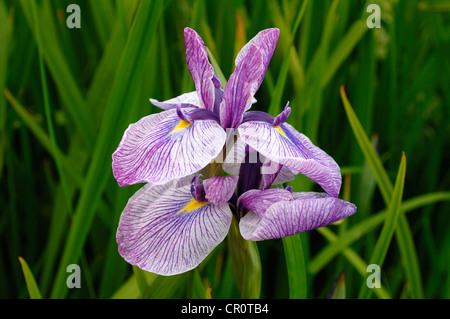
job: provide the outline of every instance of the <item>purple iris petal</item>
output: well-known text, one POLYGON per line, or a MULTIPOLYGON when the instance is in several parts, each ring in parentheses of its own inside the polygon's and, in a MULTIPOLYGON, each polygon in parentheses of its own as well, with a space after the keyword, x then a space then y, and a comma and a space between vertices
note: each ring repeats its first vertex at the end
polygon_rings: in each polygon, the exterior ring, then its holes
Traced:
POLYGON ((242 63, 247 63, 246 58, 248 51, 252 45, 257 46, 262 52, 264 72, 260 76, 258 80, 258 87, 262 82, 271 59, 277 43, 280 32, 278 28, 269 28, 271 29, 262 30, 254 37, 241 49, 236 58, 235 63, 236 67, 242 63))
POLYGON ((226 236, 231 223, 232 214, 228 204, 216 205, 206 202, 199 203, 192 198, 189 181, 184 186, 176 187, 172 182, 162 185, 154 185, 148 184, 143 187, 130 199, 121 216, 116 238, 121 256, 128 262, 144 270, 162 275, 172 275, 185 272, 196 267, 226 236))
POLYGON ((193 176, 191 183, 191 194, 193 198, 199 202, 202 202, 206 200, 205 195, 206 195, 205 192, 203 184, 199 181, 201 174, 200 174, 193 176))
POLYGON ((220 113, 221 123, 224 128, 236 128, 241 123, 242 119, 243 113, 250 108, 256 93, 262 82, 271 59, 278 39, 279 33, 278 29, 273 28, 261 31, 250 41, 243 47, 237 56, 235 62, 236 67, 233 73, 230 77, 224 90, 222 104, 220 108, 220 113))
POLYGON ((319 148, 313 145, 311 141, 305 136, 297 131, 290 125, 285 123, 275 127, 265 122, 259 121, 242 123, 239 127, 239 133, 241 137, 248 145, 262 154, 269 159, 286 166, 294 171, 305 175, 315 181, 331 196, 337 197, 341 186, 341 179, 340 168, 332 158, 319 148))
POLYGON ((194 92, 185 93, 181 95, 171 99, 161 102, 157 100, 150 98, 150 102, 154 105, 164 110, 167 110, 179 107, 199 107, 200 105, 198 95, 196 91, 192 91, 194 92))
POLYGON ((251 189, 257 189, 261 182, 261 171, 262 163, 256 151, 246 146, 246 154, 243 162, 241 163, 239 173, 239 182, 237 186, 237 194, 242 194, 251 189))
MULTIPOLYGON (((161 184, 173 179, 189 175, 203 168, 220 153, 225 142, 226 134, 219 124, 213 120, 198 120, 192 123, 179 119, 177 111, 173 109, 156 114, 150 115, 129 126, 113 156, 113 173, 120 186, 146 182, 161 184)), ((194 111, 197 109, 183 109, 183 111, 194 111)))
POLYGON ((253 44, 248 51, 244 61, 237 66, 227 83, 223 95, 223 99, 220 108, 220 113, 221 123, 224 128, 236 128, 242 120, 243 113, 250 107, 253 97, 259 87, 258 79, 264 72, 263 58, 260 49, 253 44))
POLYGON ((277 116, 275 118, 272 124, 274 126, 278 126, 286 122, 287 119, 291 111, 291 109, 289 106, 289 102, 288 102, 283 111, 277 116))
POLYGON ((280 201, 290 201, 294 199, 293 194, 286 190, 281 188, 273 188, 264 190, 253 189, 246 192, 239 197, 237 204, 238 209, 242 211, 252 211, 258 214, 265 211, 268 207, 280 201))
POLYGON ((177 113, 179 117, 183 119, 192 123, 197 120, 213 120, 217 122, 219 125, 220 121, 219 116, 213 112, 206 109, 198 108, 194 109, 190 109, 179 107, 177 107, 177 113))
POLYGON ((206 200, 216 205, 219 205, 227 202, 231 198, 234 193, 237 184, 238 178, 237 176, 216 176, 205 180, 203 183, 206 195, 206 200))
POLYGON ((295 193, 291 194, 289 190, 277 189, 270 189, 263 191, 253 191, 238 201, 238 206, 247 208, 250 211, 241 219, 239 224, 241 233, 244 239, 255 241, 270 239, 281 238, 325 226, 354 214, 356 211, 356 206, 350 203, 324 193, 315 193, 311 192, 303 193, 295 193), (281 198, 276 201, 276 197, 281 198))
POLYGON ((206 50, 205 45, 201 37, 193 30, 189 28, 185 28, 184 31, 187 64, 195 84, 196 90, 199 96, 200 103, 200 107, 213 111, 215 98, 215 89, 218 84, 218 78, 215 77, 214 69, 208 59, 208 54, 206 50))
POLYGON ((259 111, 249 111, 245 113, 244 112, 242 123, 248 122, 251 121, 263 121, 267 123, 272 124, 274 120, 274 117, 271 115, 265 112, 259 111))

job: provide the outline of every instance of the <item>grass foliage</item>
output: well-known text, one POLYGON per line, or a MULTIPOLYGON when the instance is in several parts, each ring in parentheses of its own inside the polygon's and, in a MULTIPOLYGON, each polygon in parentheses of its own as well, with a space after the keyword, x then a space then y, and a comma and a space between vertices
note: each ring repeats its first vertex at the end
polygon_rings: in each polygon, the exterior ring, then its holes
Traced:
MULTIPOLYGON (((450 214, 450 76, 450 8, 442 1, 406 0, 349 1, 263 0, 196 1, 188 0, 80 0, 81 29, 66 27, 68 0, 0 0, 0 298, 239 298, 241 294, 266 298, 327 298, 339 277, 338 290, 330 295, 351 298, 450 298, 450 214), (260 242, 253 244, 261 259, 257 289, 240 274, 234 274, 228 240, 218 246, 197 269, 175 276, 165 277, 145 272, 126 263, 118 254, 115 236, 120 215, 128 199, 141 185, 119 188, 112 174, 111 156, 127 126, 144 116, 159 111, 148 99, 164 100, 195 89, 185 59, 183 28, 192 27, 203 37, 219 76, 227 80, 234 68, 234 58, 242 46, 260 30, 276 26, 281 32, 277 47, 263 83, 256 96, 258 103, 253 107, 277 115, 289 100, 292 112, 288 121, 336 160, 343 173, 342 198, 358 205, 357 214, 339 223, 283 239, 260 242), (367 289, 367 265, 377 263, 381 268, 381 288, 367 289), (366 8, 373 2, 381 7, 381 28, 368 29, 366 8), (67 289, 68 264, 78 264, 81 268, 81 289, 67 289)), ((321 189, 301 175, 290 184, 296 192, 321 189)))

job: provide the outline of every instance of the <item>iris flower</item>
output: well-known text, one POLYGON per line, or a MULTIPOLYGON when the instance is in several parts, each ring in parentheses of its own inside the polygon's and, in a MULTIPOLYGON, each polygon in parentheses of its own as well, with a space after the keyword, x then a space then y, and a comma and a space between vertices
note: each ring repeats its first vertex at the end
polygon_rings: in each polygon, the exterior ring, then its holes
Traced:
POLYGON ((324 226, 354 214, 357 209, 354 205, 338 198, 341 182, 340 168, 331 157, 286 122, 291 110, 288 104, 280 115, 275 117, 263 112, 249 110, 256 101, 254 97, 263 80, 279 36, 279 30, 274 28, 261 31, 243 47, 236 57, 235 68, 224 89, 208 60, 208 56, 203 40, 193 29, 186 28, 184 32, 187 64, 195 85, 196 90, 162 102, 150 98, 153 104, 165 111, 147 116, 129 126, 113 156, 113 173, 120 186, 142 183, 147 183, 130 198, 121 216, 117 233, 119 252, 126 261, 147 271, 163 275, 172 275, 188 271, 199 265, 213 249, 223 241, 229 230, 233 217, 238 220, 241 234, 245 240, 257 241, 284 237, 324 226), (310 192, 294 193, 291 188, 269 188, 293 179, 298 174, 303 174, 315 181, 324 189, 323 193, 310 192), (222 169, 232 176, 222 176, 222 169))

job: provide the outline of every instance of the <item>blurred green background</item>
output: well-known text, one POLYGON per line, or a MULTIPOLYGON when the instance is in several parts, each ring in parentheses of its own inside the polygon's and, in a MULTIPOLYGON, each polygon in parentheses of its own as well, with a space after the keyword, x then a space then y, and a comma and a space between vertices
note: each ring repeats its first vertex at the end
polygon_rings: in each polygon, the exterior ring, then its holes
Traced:
MULTIPOLYGON (((233 72, 235 55, 244 44, 263 28, 276 27, 282 32, 254 108, 277 115, 289 100, 292 112, 287 121, 332 156, 342 168, 343 182, 340 197, 357 204, 358 213, 339 224, 301 234, 295 242, 303 253, 293 266, 289 248, 282 239, 258 242, 262 271, 261 298, 326 298, 339 274, 344 273, 346 298, 450 298, 450 169, 450 1, 387 0, 373 1, 233 0, 223 1, 41 0, 0 0, 0 298, 27 298, 39 294, 45 298, 210 298, 210 290, 215 298, 239 298, 225 241, 194 271, 171 277, 161 277, 134 269, 118 255, 115 237, 119 217, 128 199, 141 185, 119 188, 112 174, 111 156, 127 126, 150 113, 160 111, 149 103, 149 97, 164 100, 195 89, 185 59, 183 30, 187 25, 199 32, 226 79, 233 72), (366 290, 367 267, 373 260, 381 262, 381 289, 366 290), (68 29, 66 7, 72 3, 78 4, 81 11, 81 28, 68 29), (374 3, 381 8, 381 28, 368 29, 366 7, 374 3), (81 288, 67 289, 68 264, 80 264, 81 288), (339 93, 342 84, 363 130, 351 124, 352 114, 348 104, 347 112, 339 93), (28 264, 38 286, 27 288, 19 256, 28 264), (403 190, 401 160, 403 151, 406 157, 406 173, 403 190)), ((295 191, 321 189, 300 176, 290 183, 295 191)))

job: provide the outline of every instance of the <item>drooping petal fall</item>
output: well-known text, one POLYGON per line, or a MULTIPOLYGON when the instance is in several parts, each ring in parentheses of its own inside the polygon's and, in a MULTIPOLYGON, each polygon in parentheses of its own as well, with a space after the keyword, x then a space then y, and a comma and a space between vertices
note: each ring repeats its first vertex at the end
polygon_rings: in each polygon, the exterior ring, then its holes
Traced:
POLYGON ((176 185, 173 181, 163 185, 154 185, 148 184, 143 187, 130 199, 121 216, 116 237, 120 255, 129 263, 147 271, 162 275, 173 275, 185 272, 196 267, 226 236, 231 224, 232 214, 228 204, 215 205, 208 202, 198 202, 192 197, 190 187, 191 177, 176 185))
POLYGON ((285 123, 278 126, 274 126, 266 122, 260 121, 250 121, 241 124, 238 129, 240 136, 248 145, 262 154, 269 159, 286 166, 295 172, 305 175, 315 181, 331 196, 337 197, 339 193, 341 184, 341 178, 340 169, 336 162, 325 152, 315 145, 304 135, 298 132, 290 125, 285 123))
POLYGON ((286 237, 292 235, 325 226, 354 214, 356 211, 356 206, 350 203, 324 193, 304 192, 306 193, 291 193, 287 190, 277 189, 269 189, 262 191, 254 191, 242 199, 237 204, 251 209, 240 221, 240 231, 244 239, 249 240, 256 241, 286 237), (259 204, 266 201, 267 205, 259 204), (276 197, 281 198, 276 201, 276 197))
MULTIPOLYGON (((225 142, 226 134, 216 120, 196 120, 192 123, 179 118, 176 110, 169 110, 156 114, 150 115, 129 126, 113 156, 113 173, 120 186, 149 182, 156 184, 162 184, 172 179, 183 177, 191 174, 203 168, 220 153, 225 142)), ((191 111, 194 115, 198 109, 186 108, 182 110, 187 114, 191 111)))

